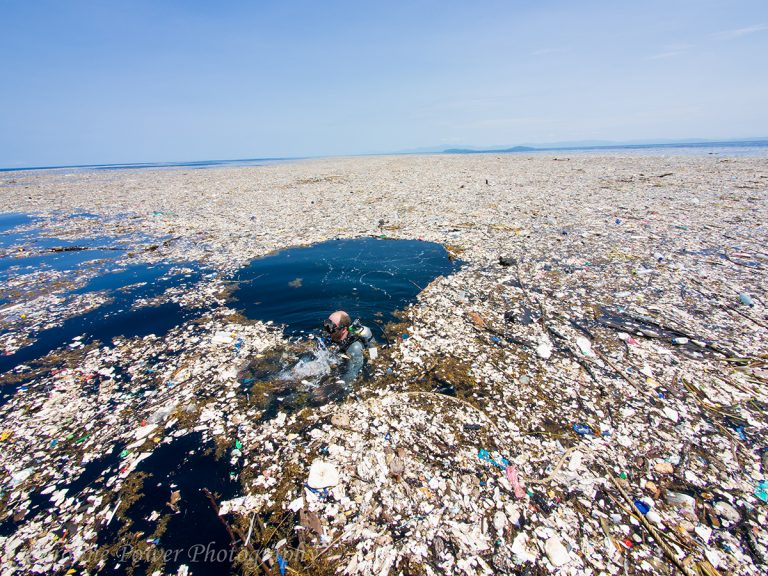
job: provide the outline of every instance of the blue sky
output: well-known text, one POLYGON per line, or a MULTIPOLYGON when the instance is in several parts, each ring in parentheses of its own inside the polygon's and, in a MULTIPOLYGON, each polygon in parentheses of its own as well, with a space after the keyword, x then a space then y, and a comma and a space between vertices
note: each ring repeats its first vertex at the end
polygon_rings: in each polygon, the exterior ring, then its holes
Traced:
POLYGON ((0 167, 370 153, 438 146, 484 146, 581 140, 623 140, 768 136, 768 1, 647 0, 638 2, 575 0, 485 1, 418 0, 381 2, 349 1, 153 1, 0 0, 0 167))

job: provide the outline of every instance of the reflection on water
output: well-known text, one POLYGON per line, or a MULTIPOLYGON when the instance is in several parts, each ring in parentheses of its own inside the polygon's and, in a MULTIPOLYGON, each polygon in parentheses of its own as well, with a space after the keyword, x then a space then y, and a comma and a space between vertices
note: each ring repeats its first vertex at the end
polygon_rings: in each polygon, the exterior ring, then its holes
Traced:
POLYGON ((317 331, 329 314, 335 310, 345 310, 354 318, 358 318, 378 335, 386 323, 396 320, 394 313, 414 301, 418 293, 438 276, 452 274, 460 265, 451 260, 445 248, 439 244, 414 240, 360 238, 328 241, 309 246, 287 249, 272 255, 257 259, 235 276, 239 283, 234 295, 238 307, 250 318, 284 324, 289 335, 317 331))

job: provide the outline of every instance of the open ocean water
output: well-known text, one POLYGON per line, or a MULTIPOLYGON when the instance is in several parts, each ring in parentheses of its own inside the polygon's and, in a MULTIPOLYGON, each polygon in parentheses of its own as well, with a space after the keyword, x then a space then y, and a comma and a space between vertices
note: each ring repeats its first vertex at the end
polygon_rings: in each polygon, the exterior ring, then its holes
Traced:
MULTIPOLYGON (((768 157, 768 139, 764 140, 746 140, 714 142, 677 143, 655 144, 630 144, 610 146, 599 146, 535 148, 531 150, 510 151, 492 150, 477 150, 472 153, 507 154, 528 154, 561 152, 606 154, 611 155, 624 155, 628 153, 652 156, 664 155, 677 156, 696 156, 713 155, 737 157, 768 157)), ((220 167, 234 167, 259 166, 308 159, 308 157, 296 157, 292 158, 265 158, 171 162, 137 163, 32 167, 10 167, 0 168, 0 172, 46 170, 77 171, 99 171, 145 169, 169 169, 173 168, 200 169, 220 167)))

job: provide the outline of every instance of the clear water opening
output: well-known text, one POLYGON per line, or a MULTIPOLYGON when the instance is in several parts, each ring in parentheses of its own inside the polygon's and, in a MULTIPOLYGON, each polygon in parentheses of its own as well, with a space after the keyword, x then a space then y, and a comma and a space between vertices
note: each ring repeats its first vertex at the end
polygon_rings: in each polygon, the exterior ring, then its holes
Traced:
POLYGON ((344 310, 381 336, 384 325, 396 319, 393 313, 406 307, 436 277, 453 273, 459 267, 441 244, 414 240, 360 238, 327 241, 309 246, 292 248, 255 260, 237 275, 238 287, 233 294, 235 305, 247 318, 283 324, 288 335, 319 331, 325 318, 335 310, 344 310))

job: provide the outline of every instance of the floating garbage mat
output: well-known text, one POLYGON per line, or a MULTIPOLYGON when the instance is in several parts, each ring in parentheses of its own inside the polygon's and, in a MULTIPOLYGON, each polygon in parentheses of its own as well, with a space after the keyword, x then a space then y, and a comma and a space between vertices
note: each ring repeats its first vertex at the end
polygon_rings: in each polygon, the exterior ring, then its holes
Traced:
POLYGON ((492 155, 327 159, 266 169, 21 175, 0 197, 5 206, 68 206, 69 213, 38 213, 0 229, 1 346, 11 367, 0 378, 13 393, 0 405, 0 576, 55 574, 433 575, 546 574, 762 575, 768 562, 768 312, 766 235, 768 179, 765 159, 492 155), (339 356, 319 338, 323 320, 339 307, 375 330, 378 352, 349 390, 337 388, 339 356), (21 362, 19 355, 71 321, 114 303, 118 320, 107 334, 95 334, 101 319, 52 340, 53 353, 21 362), (148 326, 167 304, 190 313, 167 330, 148 326), (382 231, 443 244, 463 259, 459 268, 436 243, 375 239, 382 231), (133 332, 120 314, 148 310, 133 332), (367 240, 310 243, 369 234, 367 240), (336 214, 354 196, 355 213, 336 214), (301 254, 325 249, 327 261, 301 254), (400 297, 389 281, 413 291, 400 297), (394 247, 415 250, 400 260, 394 247), (130 204, 133 215, 114 214, 130 204), (438 266, 427 274, 432 253, 438 266))
POLYGON ((327 241, 310 246, 287 249, 254 261, 236 276, 235 304, 249 318, 284 324, 288 333, 316 332, 326 317, 335 310, 344 310, 380 335, 386 323, 396 320, 394 313, 413 301, 418 293, 437 277, 455 272, 460 266, 440 244, 415 240, 402 240, 371 238, 360 238, 327 241))

